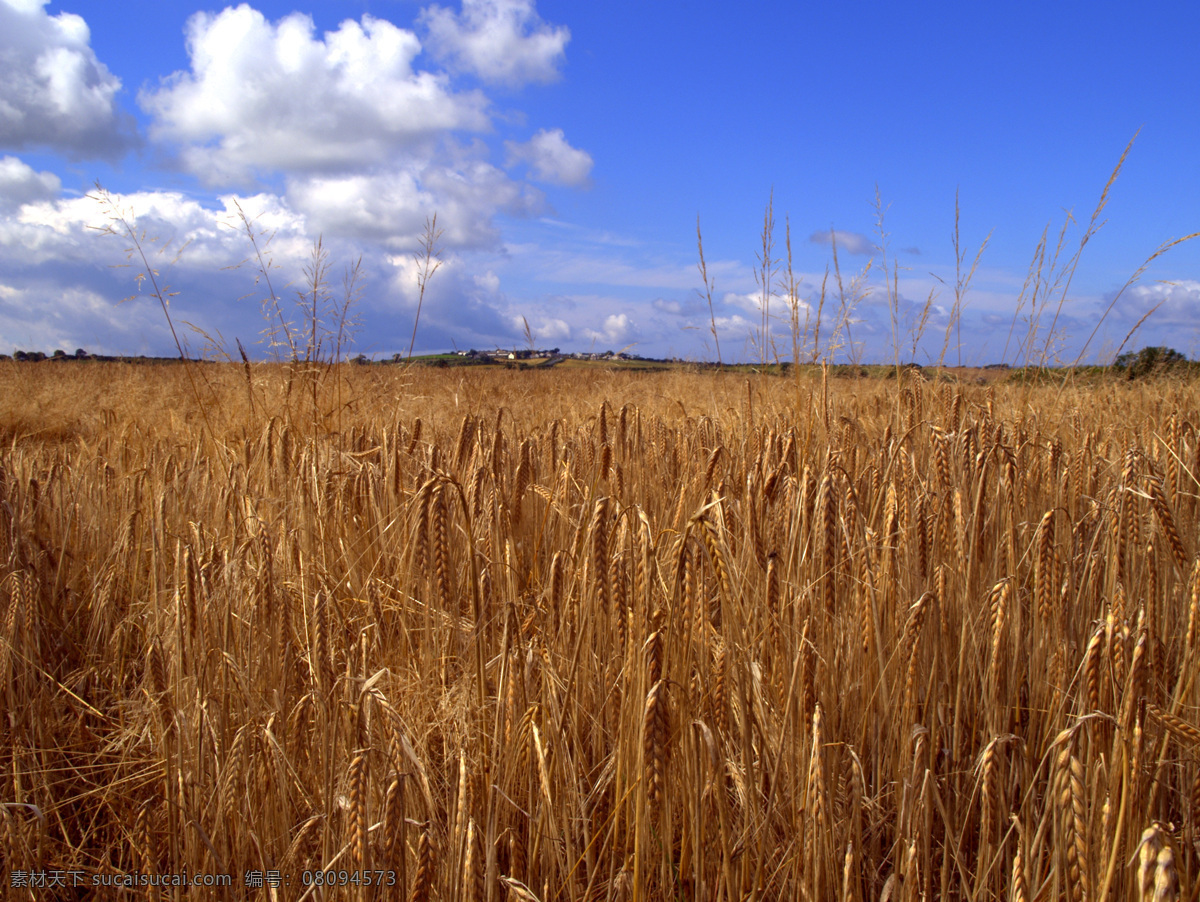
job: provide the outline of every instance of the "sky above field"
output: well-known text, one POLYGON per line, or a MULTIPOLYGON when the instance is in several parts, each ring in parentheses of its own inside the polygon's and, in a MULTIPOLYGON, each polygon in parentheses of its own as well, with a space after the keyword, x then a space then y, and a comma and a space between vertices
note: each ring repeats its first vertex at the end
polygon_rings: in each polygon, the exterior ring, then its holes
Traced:
POLYGON ((127 0, 0 0, 0 349, 174 355, 177 348, 146 268, 154 271, 180 338, 192 355, 214 348, 266 357, 288 324, 301 354, 309 340, 314 250, 320 241, 322 352, 337 351, 338 325, 344 325, 342 352, 380 359, 408 353, 419 304, 416 352, 533 347, 700 360, 811 360, 969 364, 1092 361, 1153 344, 1200 356, 1200 241, 1183 243, 1140 268, 1165 243, 1200 229, 1200 3, 1049 3, 556 2, 527 0, 268 2, 226 7, 127 0), (440 262, 420 298, 422 235, 436 213, 440 262), (699 223, 710 290, 697 269, 699 223), (767 208, 773 211, 773 242, 763 249, 767 208), (131 233, 147 258, 127 259, 131 233), (1104 189, 1134 135, 1118 179, 1104 189))

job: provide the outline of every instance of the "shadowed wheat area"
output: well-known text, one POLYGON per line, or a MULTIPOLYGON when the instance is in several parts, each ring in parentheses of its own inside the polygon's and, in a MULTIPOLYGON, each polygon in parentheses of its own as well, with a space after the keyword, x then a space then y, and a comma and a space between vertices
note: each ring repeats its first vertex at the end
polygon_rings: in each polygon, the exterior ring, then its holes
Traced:
MULTIPOLYGON (((0 841, 7 870, 233 875, 212 898, 559 900, 1195 899, 1200 810, 1200 562, 1197 557, 1200 391, 1184 382, 961 386, 906 373, 884 381, 698 373, 526 372, 46 363, 0 367, 0 733, 0 841), (276 870, 285 887, 246 887, 245 873, 276 870), (392 874, 390 887, 354 885, 363 871, 392 874)), ((8 885, 11 898, 45 898, 8 885)))

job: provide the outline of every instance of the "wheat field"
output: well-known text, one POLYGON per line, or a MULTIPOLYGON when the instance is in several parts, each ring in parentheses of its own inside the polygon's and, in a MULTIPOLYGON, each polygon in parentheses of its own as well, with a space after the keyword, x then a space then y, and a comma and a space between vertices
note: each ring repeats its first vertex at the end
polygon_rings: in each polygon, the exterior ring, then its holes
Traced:
POLYGON ((0 763, 0 840, 10 898, 135 898, 118 889, 57 894, 17 884, 11 873, 231 874, 232 882, 203 896, 220 899, 607 900, 1196 900, 1200 815, 1199 558, 1200 390, 1181 381, 960 384, 908 372, 873 380, 687 372, 433 370, 373 367, 155 366, 50 362, 0 367, 0 763))

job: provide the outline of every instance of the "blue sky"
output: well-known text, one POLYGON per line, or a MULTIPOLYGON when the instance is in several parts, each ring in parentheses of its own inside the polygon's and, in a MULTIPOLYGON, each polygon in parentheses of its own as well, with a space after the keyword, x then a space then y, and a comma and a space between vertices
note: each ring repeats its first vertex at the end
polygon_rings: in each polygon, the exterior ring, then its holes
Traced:
MULTIPOLYGON (((424 221, 437 212, 443 263, 428 284, 416 340, 418 351, 525 346, 526 322, 537 346, 710 360, 727 360, 812 359, 1010 364, 1109 358, 1149 312, 1124 349, 1162 343, 1200 357, 1200 241, 1173 248, 1118 294, 1160 244, 1200 230, 1200 15, 1196 3, 880 4, 575 3, 527 0, 268 2, 230 7, 134 2, 0 0, 0 353, 14 348, 168 355, 175 349, 159 306, 123 264, 126 243, 98 231, 107 209, 89 196, 98 181, 145 234, 153 263, 172 292, 171 315, 231 347, 235 338, 262 357, 264 285, 253 264, 231 269, 254 251, 235 211, 241 206, 271 261, 270 277, 289 317, 318 236, 329 254, 332 301, 341 300, 344 267, 362 257, 354 351, 380 358, 407 352, 418 302, 416 252, 424 221), (990 238, 962 303, 955 308, 955 192, 965 269, 990 238), (777 269, 764 293, 760 271, 764 211, 773 198, 777 269), (1069 267, 1118 158, 1137 137, 1076 268, 1069 267), (699 292, 696 217, 700 217, 713 306, 699 292), (1041 237, 1049 229, 1040 277, 1025 285, 1041 237), (786 286, 785 228, 790 225, 795 292, 786 286), (836 236, 842 291, 834 274, 830 233, 836 236), (1057 268, 1050 261, 1070 212, 1057 268), (886 214, 879 235, 876 190, 886 214)), ((206 340, 184 328, 194 353, 206 340)))

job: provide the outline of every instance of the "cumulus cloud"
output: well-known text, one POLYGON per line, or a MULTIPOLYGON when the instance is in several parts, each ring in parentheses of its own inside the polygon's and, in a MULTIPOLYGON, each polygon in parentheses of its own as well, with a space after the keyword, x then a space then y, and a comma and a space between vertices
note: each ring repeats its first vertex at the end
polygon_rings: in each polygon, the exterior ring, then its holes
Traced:
POLYGON ((736 334, 749 334, 752 330, 757 328, 757 325, 752 323, 739 314, 724 317, 720 316, 714 318, 715 325, 720 332, 728 332, 736 334))
POLYGON ((633 331, 633 324, 627 314, 622 313, 606 316, 601 330, 585 329, 585 335, 590 339, 596 341, 603 341, 611 343, 620 343, 626 341, 633 331))
POLYGON ((43 247, 50 256, 78 254, 78 259, 113 262, 114 250, 128 243, 123 237, 120 241, 103 241, 100 231, 111 225, 115 231, 124 234, 125 225, 117 221, 119 217, 140 236, 149 253, 187 247, 182 264, 203 270, 215 265, 224 266, 244 255, 246 239, 239 231, 238 205, 258 231, 273 234, 272 248, 283 259, 296 255, 307 246, 305 219, 289 209, 284 201, 274 195, 262 194, 248 197, 226 196, 210 207, 179 192, 144 191, 127 194, 92 195, 27 203, 0 228, 0 247, 19 255, 21 246, 43 247))
POLYGON ((453 169, 433 165, 418 171, 395 170, 372 173, 298 177, 288 180, 287 198, 292 205, 308 217, 311 228, 318 233, 332 233, 377 243, 393 251, 411 250, 419 245, 427 217, 436 211, 442 246, 461 248, 493 247, 499 241, 499 232, 491 219, 498 209, 518 216, 537 211, 543 202, 540 193, 510 179, 503 171, 481 160, 453 169))
POLYGON ((533 0, 463 0, 461 15, 434 4, 423 11, 422 20, 428 30, 430 48, 436 57, 455 69, 473 73, 485 81, 515 86, 532 82, 549 82, 557 79, 570 33, 566 26, 549 26, 537 14, 533 0))
POLYGON ((522 143, 504 142, 509 156, 510 165, 515 162, 527 162, 532 169, 536 180, 553 184, 576 187, 586 185, 593 163, 592 157, 586 152, 569 146, 561 129, 543 130, 538 131, 530 141, 522 143))
MULTIPOLYGON (((253 255, 246 229, 269 246, 275 290, 290 301, 317 235, 322 235, 337 277, 343 261, 364 257, 363 313, 373 324, 369 350, 409 344, 415 302, 412 257, 428 217, 436 211, 445 261, 425 299, 419 337, 427 348, 454 340, 482 347, 513 340, 510 303, 493 271, 481 272, 468 253, 501 247, 500 215, 535 216, 546 208, 541 184, 586 185, 593 161, 555 129, 542 129, 526 142, 507 144, 507 158, 497 160, 489 100, 474 77, 459 83, 459 71, 511 86, 556 77, 569 34, 540 20, 532 2, 468 0, 460 12, 431 7, 415 25, 447 68, 432 70, 415 31, 367 15, 322 32, 303 14, 271 20, 247 4, 192 16, 186 27, 188 65, 138 94, 159 159, 166 157, 206 186, 196 194, 150 190, 115 198, 107 213, 93 198, 65 196, 59 178, 14 156, 0 156, 0 289, 29 309, 28 323, 41 322, 39 311, 65 310, 64 328, 54 332, 48 319, 34 333, 46 344, 129 349, 117 319, 141 308, 146 296, 126 306, 108 326, 107 305, 136 292, 136 267, 122 270, 124 244, 96 233, 114 213, 131 213, 150 238, 151 263, 179 293, 171 313, 246 339, 262 327, 257 303, 242 301, 257 264, 240 273, 226 268, 253 255), (84 299, 99 305, 91 336, 69 330, 84 299)), ((0 145, 45 147, 68 155, 119 147, 124 123, 115 103, 121 84, 94 56, 84 20, 67 14, 49 17, 41 0, 0 0, 0 145)), ((534 307, 529 322, 542 343, 557 344, 582 334, 584 317, 534 307)), ((617 341, 631 326, 627 318, 609 317, 601 334, 617 341)), ((170 353, 169 341, 154 350, 170 353)))
MULTIPOLYGON (((479 276, 461 256, 452 252, 443 256, 443 264, 429 282, 421 309, 417 337, 418 348, 512 347, 523 343, 524 325, 501 291, 499 278, 492 272, 479 276)), ((371 287, 367 302, 374 324, 370 341, 374 350, 406 352, 410 342, 419 294, 418 277, 422 264, 411 255, 392 255, 388 260, 390 272, 379 273, 382 288, 371 287)), ((531 328, 536 324, 530 315, 531 328)))
POLYGON ((820 231, 812 233, 809 238, 810 243, 832 247, 835 240, 838 252, 867 256, 874 254, 877 249, 871 238, 860 233, 836 230, 820 231))
POLYGON ((292 180, 289 186, 289 196, 299 209, 306 211, 318 231, 378 240, 385 244, 398 245, 397 249, 415 246, 423 226, 421 210, 433 207, 433 199, 412 174, 404 171, 378 174, 355 174, 307 177, 292 180))
POLYGON ((491 294, 496 294, 500 288, 500 279, 493 271, 489 270, 481 274, 477 274, 473 276, 473 281, 478 288, 491 294))
POLYGON ((150 132, 153 138, 178 143, 184 165, 213 184, 243 184, 257 172, 273 170, 339 172, 380 163, 406 154, 429 155, 429 142, 445 131, 485 129, 489 126, 486 98, 477 91, 453 91, 445 75, 415 70, 411 64, 421 45, 414 33, 368 15, 359 22, 348 20, 318 39, 311 17, 296 12, 273 24, 258 11, 244 4, 215 13, 198 12, 187 21, 187 43, 192 69, 169 76, 159 88, 142 92, 139 103, 156 118, 150 132))
MULTIPOLYGON (((26 348, 83 347, 94 352, 173 353, 171 336, 163 331, 161 308, 136 281, 138 258, 125 265, 128 241, 105 237, 95 230, 119 212, 146 240, 142 243, 163 284, 180 292, 170 307, 177 326, 185 321, 252 346, 264 327, 262 301, 268 293, 246 233, 247 222, 271 262, 271 279, 287 318, 295 318, 294 287, 304 285, 303 267, 311 261, 313 234, 308 218, 277 194, 227 195, 210 204, 199 202, 179 193, 145 192, 113 197, 108 208, 87 197, 32 201, 0 219, 0 291, 8 300, 0 311, 0 334, 26 348)), ((452 340, 487 348, 498 335, 510 339, 513 332, 500 313, 505 305, 497 278, 477 278, 456 254, 448 253, 425 298, 419 335, 423 347, 449 347, 452 340)), ((358 335, 358 346, 369 353, 407 351, 417 299, 417 267, 410 253, 365 256, 360 312, 372 325, 369 335, 358 335)), ((327 234, 324 244, 330 266, 329 277, 334 293, 340 292, 342 267, 360 254, 363 244, 327 234)), ((205 342, 181 328, 195 350, 205 342)))
MULTIPOLYGON (((762 306, 762 295, 758 292, 742 293, 726 292, 722 298, 723 304, 734 306, 760 315, 762 306)), ((778 312, 784 308, 784 299, 772 297, 772 306, 778 312)))
POLYGON ((547 319, 543 318, 539 320, 533 331, 535 338, 541 341, 550 343, 569 340, 572 334, 570 325, 564 320, 560 318, 547 319))
POLYGON ((524 336, 527 324, 530 335, 540 345, 550 345, 570 339, 571 335, 571 327, 563 318, 540 316, 531 317, 515 312, 511 317, 512 326, 515 332, 524 336))
MULTIPOLYGON (((228 337, 240 336, 249 347, 263 328, 261 301, 268 293, 246 233, 248 227, 272 262, 271 277, 287 317, 293 316, 294 287, 304 284, 303 267, 310 262, 318 220, 284 196, 268 192, 251 195, 224 195, 209 203, 178 192, 144 192, 111 196, 107 206, 90 197, 42 197, 55 186, 21 163, 0 164, 0 176, 33 197, 0 213, 0 288, 11 301, 5 309, 11 329, 0 322, 0 334, 24 347, 84 347, 93 352, 172 353, 170 335, 156 331, 162 312, 136 279, 140 261, 126 259, 127 240, 104 237, 98 230, 120 215, 145 239, 143 245, 166 290, 181 292, 172 301, 172 316, 228 337), (129 323, 143 327, 149 346, 126 328, 129 323), (87 316, 77 301, 90 298, 87 316), (131 295, 136 299, 119 307, 117 302, 131 295), (228 269, 245 260, 240 270, 228 269)), ((424 299, 418 336, 421 348, 512 346, 523 330, 512 328, 512 307, 494 270, 479 271, 454 247, 448 249, 424 299)), ((358 338, 358 347, 370 354, 407 351, 417 304, 419 265, 408 246, 391 252, 365 254, 360 313, 372 329, 358 338)), ((337 293, 344 263, 351 262, 371 244, 342 233, 325 233, 332 286, 337 293)), ((540 344, 563 345, 579 330, 559 313, 535 308, 528 317, 540 344)), ((184 330, 195 349, 204 342, 184 330)))
POLYGON ((0 0, 0 83, 5 87, 0 98, 0 144, 12 149, 48 148, 74 158, 117 158, 133 145, 132 119, 119 110, 115 99, 122 82, 98 59, 90 46, 90 31, 83 17, 66 12, 51 17, 45 10, 45 0, 0 0))
POLYGON ((5 156, 0 159, 0 209, 18 207, 24 204, 56 197, 61 189, 61 180, 51 172, 38 172, 16 157, 5 156))
POLYGON ((46 264, 67 266, 81 262, 90 263, 98 259, 95 229, 103 228, 106 220, 98 205, 84 198, 62 199, 32 199, 9 211, 0 220, 0 268, 7 270, 26 270, 46 264))
POLYGON ((436 197, 440 224, 445 223, 447 242, 475 246, 496 243, 500 234, 488 217, 498 210, 517 216, 533 216, 544 208, 544 196, 536 189, 513 181, 501 170, 482 160, 452 168, 433 165, 421 175, 422 182, 436 197))
POLYGON ((56 348, 72 352, 79 346, 94 352, 163 354, 172 341, 169 332, 159 313, 148 303, 138 301, 119 307, 102 294, 85 286, 35 284, 16 286, 0 284, 0 334, 8 338, 9 346, 0 346, 1 351, 38 350, 48 353, 56 348))
MULTIPOLYGON (((540 190, 487 161, 488 149, 481 140, 461 141, 461 134, 489 130, 488 99, 477 90, 458 90, 445 75, 418 70, 413 64, 422 47, 414 33, 368 15, 318 37, 311 17, 295 13, 273 23, 245 4, 216 13, 197 13, 186 26, 191 69, 171 75, 156 89, 142 92, 140 103, 154 118, 151 137, 176 144, 183 165, 212 185, 244 185, 259 176, 282 173, 287 203, 307 217, 312 231, 382 244, 392 252, 414 248, 427 218, 436 210, 446 247, 495 247, 500 237, 493 218, 499 211, 520 217, 540 212, 545 202, 540 190)), ((520 149, 539 178, 567 185, 585 182, 592 161, 587 154, 568 145, 560 132, 541 132, 520 149)))
MULTIPOLYGON (((65 307, 68 298, 104 298, 108 305, 139 292, 136 258, 126 268, 128 238, 116 217, 122 217, 137 235, 162 284, 182 291, 175 304, 194 322, 205 322, 205 309, 217 309, 245 293, 247 275, 226 270, 251 252, 247 237, 230 226, 238 223, 235 203, 239 203, 257 232, 274 234, 269 253, 279 263, 278 288, 299 275, 309 246, 303 219, 274 196, 228 197, 207 206, 176 192, 143 192, 110 196, 104 204, 93 197, 32 199, 0 218, 0 267, 9 285, 27 305, 30 323, 65 307), (112 239, 101 232, 108 225, 120 236, 112 239)), ((77 334, 73 343, 97 350, 96 336, 115 332, 96 328, 96 335, 77 334)), ((63 329, 73 323, 77 333, 90 327, 86 319, 72 314, 63 319, 63 329)), ((136 304, 112 313, 114 323, 132 317, 136 304)), ((142 297, 150 286, 142 285, 142 297)))
POLYGON ((1194 328, 1200 319, 1200 281, 1190 280, 1178 280, 1134 285, 1125 291, 1119 304, 1119 309, 1122 316, 1135 321, 1157 306, 1147 323, 1150 328, 1166 325, 1194 328))

